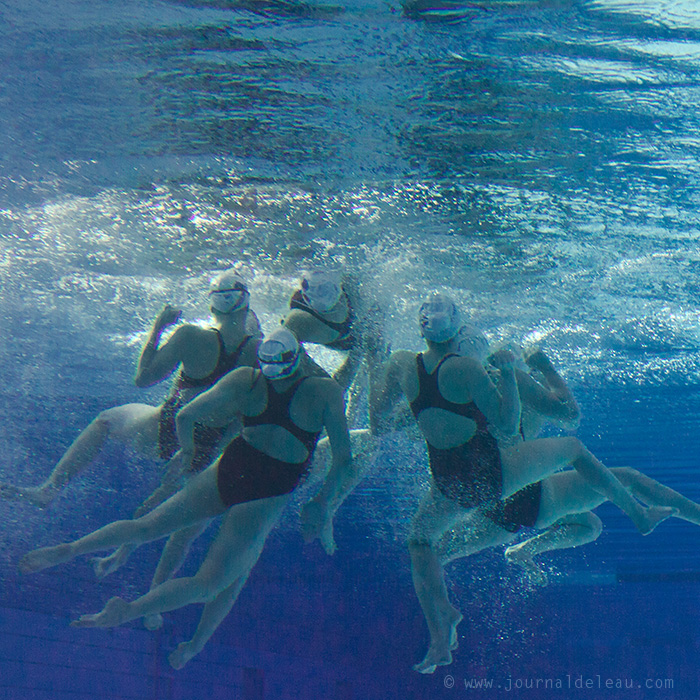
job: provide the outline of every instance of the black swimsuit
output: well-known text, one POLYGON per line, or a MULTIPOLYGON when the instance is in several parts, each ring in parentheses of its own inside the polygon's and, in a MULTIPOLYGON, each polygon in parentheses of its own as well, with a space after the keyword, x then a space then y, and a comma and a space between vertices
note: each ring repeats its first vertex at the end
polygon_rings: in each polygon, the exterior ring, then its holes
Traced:
POLYGON ((297 426, 289 416, 289 407, 298 388, 307 377, 303 377, 283 392, 276 392, 267 378, 263 377, 267 385, 267 407, 259 416, 243 417, 243 426, 274 425, 284 428, 301 442, 307 450, 307 458, 300 463, 287 462, 274 458, 249 444, 243 437, 238 437, 227 446, 218 463, 217 481, 220 498, 227 507, 246 502, 288 494, 296 488, 307 475, 320 432, 307 431, 297 426))
POLYGON ((431 470, 436 486, 446 497, 456 501, 466 509, 493 503, 500 499, 502 491, 502 478, 500 452, 495 438, 489 433, 486 418, 473 401, 463 404, 453 403, 443 397, 438 388, 438 374, 442 363, 452 355, 444 357, 431 374, 425 368, 422 354, 417 354, 416 361, 419 383, 419 393, 410 406, 416 418, 426 408, 440 408, 475 421, 477 432, 466 442, 450 449, 438 449, 427 442, 431 470))
POLYGON ((477 425, 477 432, 468 442, 447 450, 440 450, 427 443, 431 468, 436 484, 442 493, 468 509, 480 505, 482 513, 500 527, 510 532, 516 532, 522 527, 533 527, 539 514, 541 495, 541 481, 531 484, 502 501, 502 477, 500 453, 496 440, 488 431, 486 418, 474 403, 456 404, 446 400, 439 392, 438 381, 439 368, 450 355, 442 359, 432 374, 428 374, 421 355, 417 355, 417 366, 419 381, 419 396, 410 404, 415 416, 428 407, 440 408, 472 419, 477 425))
MULTIPOLYGON (((182 389, 205 388, 212 386, 223 376, 237 367, 244 349, 253 336, 246 336, 232 353, 227 354, 222 336, 218 329, 211 329, 216 332, 219 345, 219 356, 214 370, 207 376, 199 379, 191 378, 181 370, 171 394, 160 409, 158 442, 160 458, 169 460, 179 448, 175 423, 175 415, 187 402, 182 395, 182 389)), ((216 455, 216 449, 227 428, 216 428, 195 424, 194 431, 195 450, 192 465, 192 471, 199 471, 208 465, 216 455)))
POLYGON ((293 295, 290 301, 290 309, 297 309, 306 312, 339 334, 337 339, 325 344, 325 346, 333 349, 346 351, 351 349, 356 341, 352 331, 352 325, 355 319, 354 312, 347 294, 343 293, 347 301, 348 313, 344 321, 340 322, 333 322, 328 320, 321 314, 307 304, 303 297, 301 290, 297 290, 293 295))
POLYGON ((528 485, 508 498, 482 510, 483 514, 504 530, 514 533, 519 531, 523 527, 534 527, 539 515, 541 501, 542 481, 528 485))

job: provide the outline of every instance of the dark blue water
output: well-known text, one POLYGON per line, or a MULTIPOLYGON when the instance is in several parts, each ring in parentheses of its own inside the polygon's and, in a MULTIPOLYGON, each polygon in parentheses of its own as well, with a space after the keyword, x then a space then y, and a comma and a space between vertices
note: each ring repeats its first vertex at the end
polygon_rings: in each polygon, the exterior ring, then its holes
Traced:
MULTIPOLYGON (((3 481, 38 483, 78 433, 101 409, 131 401, 158 402, 164 390, 138 391, 130 382, 145 328, 165 300, 182 306, 189 320, 205 317, 201 290, 212 271, 242 260, 250 272, 254 304, 267 330, 277 324, 299 268, 309 261, 340 263, 362 275, 366 292, 382 302, 393 347, 420 348, 414 320, 420 297, 435 287, 451 292, 493 341, 513 338, 545 347, 566 376, 583 410, 579 437, 610 466, 632 465, 697 500, 697 418, 700 407, 698 100, 700 84, 700 15, 691 0, 509 3, 294 2, 12 0, 0 4, 0 369, 0 475, 3 481)), ((71 629, 68 621, 102 606, 112 594, 133 598, 146 590, 159 550, 147 546, 121 571, 98 583, 86 558, 31 577, 18 577, 15 563, 29 548, 71 539, 128 513, 158 480, 158 467, 113 447, 46 511, 0 501, 0 698, 50 700, 93 698, 391 699, 418 698, 697 698, 699 530, 686 522, 667 522, 645 539, 610 505, 597 509, 606 527, 596 543, 548 557, 551 585, 535 590, 493 550, 448 567, 448 589, 465 616, 453 665, 424 678, 410 670, 426 650, 427 632, 411 583, 405 535, 427 473, 422 452, 400 437, 337 514, 338 551, 332 559, 300 540, 296 503, 274 533, 232 613, 202 653, 177 673, 166 657, 197 625, 198 606, 170 613, 163 630, 153 635, 134 623, 113 631, 71 629)), ((196 570, 215 529, 198 543, 183 573, 196 570)))

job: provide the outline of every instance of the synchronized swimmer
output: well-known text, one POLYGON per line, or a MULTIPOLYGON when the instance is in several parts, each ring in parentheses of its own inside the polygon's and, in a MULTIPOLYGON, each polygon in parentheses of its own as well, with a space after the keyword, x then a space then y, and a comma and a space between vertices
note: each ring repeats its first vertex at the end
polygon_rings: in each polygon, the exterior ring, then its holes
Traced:
POLYGON ((378 307, 362 298, 358 286, 335 270, 317 269, 304 273, 282 324, 263 341, 257 318, 250 308, 248 286, 232 269, 213 280, 208 297, 214 325, 208 329, 184 323, 161 345, 162 332, 179 321, 181 312, 167 305, 157 317, 140 355, 136 385, 151 386, 181 367, 167 401, 159 407, 131 404, 105 411, 79 436, 42 485, 35 487, 0 485, 0 495, 45 507, 72 478, 94 461, 107 437, 168 460, 162 485, 130 519, 114 522, 75 541, 34 550, 23 557, 19 570, 28 574, 61 564, 81 555, 116 548, 115 553, 94 562, 98 577, 117 569, 140 544, 169 536, 149 591, 133 602, 113 597, 100 613, 84 615, 72 624, 82 627, 112 627, 141 617, 151 630, 162 624, 161 614, 198 601, 206 604, 193 639, 179 645, 169 658, 174 668, 181 668, 201 649, 231 609, 292 494, 310 473, 317 444, 317 460, 325 477, 316 495, 301 508, 301 529, 306 542, 318 539, 328 554, 336 552, 332 518, 363 475, 383 434, 407 423, 396 418, 405 398, 428 452, 431 486, 414 515, 408 542, 414 587, 430 633, 429 651, 415 669, 425 674, 452 662, 462 615, 448 600, 443 565, 491 546, 506 545, 507 560, 522 566, 534 582, 546 583, 546 576, 534 557, 549 551, 590 542, 600 534, 602 523, 591 511, 607 499, 625 512, 642 534, 647 534, 671 515, 700 525, 700 506, 632 468, 607 469, 575 436, 537 438, 541 426, 548 421, 572 429, 580 415, 573 395, 546 355, 539 349, 520 357, 505 348, 489 355, 487 341, 479 330, 461 322, 460 310, 451 298, 433 293, 419 310, 419 329, 428 349, 420 354, 399 350, 388 356, 378 307), (193 539, 217 516, 223 516, 220 530, 195 576, 173 579, 193 539), (348 431, 345 398, 364 362, 369 382, 367 429, 348 431), (303 343, 316 343, 347 353, 342 365, 332 378, 306 353, 303 343), (513 543, 522 526, 542 531, 519 543, 513 543))

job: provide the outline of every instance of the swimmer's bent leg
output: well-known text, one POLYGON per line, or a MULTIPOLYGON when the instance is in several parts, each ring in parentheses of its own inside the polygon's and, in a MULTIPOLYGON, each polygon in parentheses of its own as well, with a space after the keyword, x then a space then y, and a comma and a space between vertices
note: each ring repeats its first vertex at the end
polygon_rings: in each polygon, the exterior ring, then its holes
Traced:
POLYGON ((515 538, 515 534, 500 527, 477 510, 473 510, 451 530, 444 534, 434 549, 440 561, 443 566, 458 559, 465 558, 489 548, 509 543, 515 538))
POLYGON ((41 507, 47 506, 70 481, 93 462, 108 439, 131 445, 148 456, 154 456, 155 446, 157 442, 157 430, 160 408, 142 404, 129 404, 105 410, 83 430, 59 461, 47 479, 40 486, 30 487, 0 485, 0 497, 16 500, 24 500, 41 507))
POLYGON ((217 467, 213 465, 193 479, 186 487, 150 513, 136 520, 123 520, 112 523, 74 542, 35 550, 26 555, 21 561, 19 566, 22 573, 33 573, 71 560, 77 556, 115 547, 128 543, 141 544, 158 539, 182 528, 219 515, 226 510, 219 497, 217 485, 217 467))
POLYGON ((545 531, 520 543, 508 547, 505 552, 505 556, 508 561, 523 568, 533 584, 543 586, 547 584, 547 576, 543 568, 534 561, 535 557, 541 554, 559 549, 573 548, 596 540, 602 532, 602 520, 592 512, 568 515, 552 525, 545 531))
POLYGON ((616 505, 627 514, 642 534, 648 534, 663 520, 675 514, 674 508, 654 506, 645 509, 636 501, 610 470, 592 455, 578 439, 573 437, 537 439, 520 443, 515 447, 501 450, 503 473, 503 498, 508 497, 530 483, 536 482, 560 469, 570 465, 587 481, 590 486, 616 505))

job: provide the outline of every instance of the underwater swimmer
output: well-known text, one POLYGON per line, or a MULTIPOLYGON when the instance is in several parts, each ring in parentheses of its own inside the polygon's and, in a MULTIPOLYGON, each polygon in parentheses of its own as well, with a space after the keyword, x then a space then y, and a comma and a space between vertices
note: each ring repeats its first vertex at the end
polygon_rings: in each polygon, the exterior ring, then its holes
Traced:
POLYGON ((644 508, 632 497, 619 480, 574 437, 546 438, 517 443, 514 447, 500 448, 490 431, 492 426, 504 435, 515 436, 519 429, 521 408, 512 352, 504 351, 495 354, 492 361, 501 374, 500 387, 496 388, 481 363, 469 357, 459 357, 453 351, 452 342, 460 327, 459 313, 453 301, 442 295, 433 295, 424 302, 419 313, 419 323, 428 351, 417 355, 407 351, 394 352, 388 362, 375 413, 382 419, 390 417, 395 404, 403 395, 408 400, 427 445, 432 479, 431 489, 421 502, 413 521, 408 542, 414 585, 430 631, 430 647, 423 661, 413 668, 421 673, 433 673, 438 665, 450 664, 457 644, 456 628, 463 616, 449 602, 436 546, 441 537, 472 509, 494 507, 520 490, 571 464, 590 486, 624 510, 642 534, 647 534, 675 512, 672 508, 658 507, 644 508))
MULTIPOLYGON (((227 372, 239 366, 253 366, 257 364, 256 349, 261 333, 257 318, 249 307, 249 293, 245 284, 232 269, 221 274, 211 282, 208 298, 214 325, 208 329, 192 324, 181 324, 164 344, 160 343, 163 332, 180 320, 181 312, 167 304, 156 318, 140 356, 134 381, 138 387, 149 387, 166 379, 179 367, 180 371, 164 404, 156 407, 137 403, 124 405, 105 410, 78 436, 43 483, 35 488, 0 484, 0 496, 10 499, 21 499, 42 507, 47 506, 72 479, 94 462, 106 441, 111 440, 128 445, 147 457, 169 459, 177 451, 174 418, 179 408, 213 384, 227 372)), ((226 429, 198 427, 193 467, 198 470, 209 464, 226 442, 226 429)))
MULTIPOLYGON (((595 540, 602 531, 602 523, 592 510, 607 500, 572 469, 552 475, 512 496, 495 512, 477 510, 468 513, 465 519, 442 537, 436 548, 441 565, 471 555, 489 547, 511 543, 522 526, 546 531, 506 549, 506 558, 512 563, 521 565, 534 585, 547 585, 547 575, 534 559, 538 555, 554 550, 579 546, 595 540)), ((543 352, 538 349, 526 354, 524 358, 528 366, 541 374, 544 385, 516 367, 516 372, 523 410, 519 440, 534 438, 546 421, 569 427, 578 420, 578 409, 574 398, 563 379, 543 352)), ((647 505, 672 507, 676 510, 675 516, 700 526, 700 505, 630 467, 610 468, 613 473, 631 494, 647 505)), ((488 353, 488 341, 476 328, 463 327, 455 338, 455 351, 484 363, 488 353)))
POLYGON ((139 519, 114 522, 74 542, 36 550, 23 557, 19 570, 29 574, 73 559, 78 556, 129 542, 142 543, 166 536, 176 530, 224 514, 220 531, 198 572, 192 577, 168 580, 132 603, 113 597, 100 613, 83 616, 73 624, 80 627, 112 627, 146 615, 157 614, 193 603, 206 603, 194 639, 179 646, 170 656, 171 665, 179 669, 198 653, 230 610, 262 550, 264 543, 298 484, 305 478, 320 432, 326 429, 332 453, 332 466, 322 489, 323 497, 331 502, 346 480, 353 480, 353 468, 342 391, 332 379, 311 376, 300 358, 300 346, 290 331, 280 327, 259 346, 258 355, 262 370, 239 367, 181 409, 176 420, 182 460, 190 460, 194 449, 194 424, 227 425, 238 418, 243 424, 241 435, 228 445, 219 460, 192 479, 183 489, 153 511, 139 519))
MULTIPOLYGON (((344 276, 337 270, 317 268, 303 272, 299 287, 293 294, 289 302, 290 310, 281 323, 294 332, 301 343, 313 343, 347 353, 345 360, 333 377, 345 392, 349 390, 357 375, 360 366, 364 359, 368 370, 370 393, 376 385, 383 362, 386 358, 386 344, 383 338, 381 312, 376 304, 367 305, 360 294, 359 285, 348 276, 344 276)), ((370 396, 370 407, 374 403, 370 396)))

